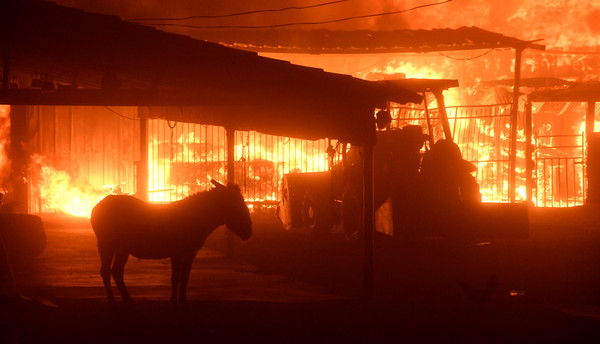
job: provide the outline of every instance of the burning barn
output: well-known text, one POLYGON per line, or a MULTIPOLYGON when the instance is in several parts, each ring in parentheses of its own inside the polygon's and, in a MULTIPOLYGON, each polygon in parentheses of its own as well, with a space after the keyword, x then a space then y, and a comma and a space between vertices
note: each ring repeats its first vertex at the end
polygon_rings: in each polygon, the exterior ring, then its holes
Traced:
POLYGON ((61 211, 84 216, 100 197, 109 193, 126 193, 157 202, 171 201, 205 188, 211 179, 236 179, 250 202, 274 202, 282 174, 292 171, 315 171, 328 169, 326 150, 330 140, 339 140, 357 145, 371 145, 374 138, 373 109, 386 107, 387 102, 420 102, 421 96, 394 84, 380 84, 259 56, 255 53, 237 50, 122 21, 112 16, 93 14, 43 1, 32 0, 11 4, 3 12, 7 19, 3 28, 3 85, 0 100, 5 105, 3 123, 10 123, 10 169, 4 184, 7 197, 20 202, 21 212, 61 211))
POLYGON ((539 206, 565 207, 584 204, 586 200, 585 160, 586 132, 593 132, 593 119, 586 128, 586 119, 597 110, 588 106, 588 100, 573 100, 569 102, 535 102, 531 114, 531 123, 527 122, 525 107, 527 94, 544 90, 568 88, 574 81, 584 81, 596 78, 599 59, 592 49, 571 51, 557 50, 545 51, 539 40, 525 41, 475 27, 462 27, 455 29, 373 31, 300 30, 205 30, 196 34, 207 39, 301 64, 353 75, 369 80, 396 79, 400 77, 415 78, 458 79, 460 86, 444 91, 445 104, 438 105, 431 94, 427 102, 415 108, 391 104, 392 115, 400 127, 407 124, 421 124, 426 132, 425 111, 439 124, 432 132, 436 134, 434 138, 451 137, 457 142, 466 158, 477 166, 476 176, 481 186, 484 201, 494 202, 530 201, 539 206), (443 134, 439 111, 446 111, 452 132, 443 134), (563 147, 559 137, 570 135, 576 147, 563 147), (528 151, 526 134, 531 129, 531 143, 538 148, 528 151), (529 153, 534 163, 526 164, 529 153), (556 146, 546 147, 550 139, 556 146), (559 179, 557 171, 564 171, 559 179))

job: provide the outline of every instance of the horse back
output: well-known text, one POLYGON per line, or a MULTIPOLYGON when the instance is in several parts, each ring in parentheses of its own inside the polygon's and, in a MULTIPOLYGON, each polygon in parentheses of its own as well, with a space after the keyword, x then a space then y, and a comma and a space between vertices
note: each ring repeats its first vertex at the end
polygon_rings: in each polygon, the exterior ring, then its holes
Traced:
POLYGON ((132 196, 124 195, 109 195, 96 205, 92 211, 90 220, 98 241, 99 249, 102 245, 108 249, 129 253, 140 258, 167 258, 185 252, 195 251, 201 247, 204 242, 196 240, 195 231, 187 230, 181 224, 171 206, 164 204, 150 204, 132 196))

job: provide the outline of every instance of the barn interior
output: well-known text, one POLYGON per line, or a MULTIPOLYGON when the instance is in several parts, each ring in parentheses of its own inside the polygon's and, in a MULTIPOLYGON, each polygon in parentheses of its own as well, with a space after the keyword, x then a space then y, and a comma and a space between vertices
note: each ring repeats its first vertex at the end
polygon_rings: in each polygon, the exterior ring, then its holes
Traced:
POLYGON ((230 29, 189 31, 77 9, 41 0, 29 0, 2 5, 3 84, 0 93, 0 169, 1 189, 3 311, 0 324, 11 342, 110 340, 117 342, 203 339, 220 340, 247 338, 274 341, 327 339, 489 341, 585 341, 599 337, 599 303, 597 207, 600 197, 596 103, 599 97, 597 48, 549 49, 540 37, 524 40, 473 26, 416 30, 322 30, 230 29), (106 305, 94 235, 89 222, 90 210, 107 195, 131 195, 154 204, 166 204, 212 188, 211 180, 237 183, 251 212, 254 234, 246 243, 233 238, 223 227, 211 236, 196 258, 189 289, 190 311, 181 318, 170 309, 168 260, 130 260, 125 277, 137 301, 135 309, 106 305), (415 127, 423 138, 420 146, 409 151, 421 159, 442 138, 457 144, 481 195, 477 207, 453 212, 435 210, 438 204, 418 203, 411 193, 393 194, 397 185, 380 182, 402 178, 385 173, 399 156, 401 166, 410 166, 402 137, 415 127), (348 162, 358 173, 350 184, 338 170, 348 162), (389 114, 389 124, 378 128, 379 115, 389 114), (399 205, 417 216, 398 213, 399 205), (419 228, 417 236, 403 228, 419 228))

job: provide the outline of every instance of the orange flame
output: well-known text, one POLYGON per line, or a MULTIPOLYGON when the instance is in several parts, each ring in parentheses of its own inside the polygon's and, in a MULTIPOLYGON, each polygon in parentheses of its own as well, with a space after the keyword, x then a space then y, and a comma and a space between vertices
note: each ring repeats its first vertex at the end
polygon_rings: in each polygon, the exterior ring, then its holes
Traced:
POLYGON ((59 212, 81 217, 89 217, 92 209, 98 202, 108 194, 105 190, 88 185, 75 183, 67 172, 58 170, 51 166, 43 162, 44 158, 38 155, 32 157, 33 165, 38 166, 39 170, 38 182, 36 186, 40 197, 43 203, 42 208, 42 212, 59 212))
POLYGON ((0 105, 0 183, 4 181, 8 176, 10 172, 10 162, 6 152, 10 141, 10 105, 0 105))

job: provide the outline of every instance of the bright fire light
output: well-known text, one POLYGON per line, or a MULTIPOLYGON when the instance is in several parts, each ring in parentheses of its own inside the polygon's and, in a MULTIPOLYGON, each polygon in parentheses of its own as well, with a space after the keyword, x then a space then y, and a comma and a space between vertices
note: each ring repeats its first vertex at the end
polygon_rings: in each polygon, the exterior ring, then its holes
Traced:
POLYGON ((7 155, 7 150, 10 140, 10 105, 0 105, 0 184, 7 178, 10 172, 10 162, 7 155))
POLYGON ((40 197, 43 201, 43 212, 59 212, 81 217, 89 217, 92 209, 98 202, 108 194, 107 190, 79 183, 75 183, 67 172, 58 170, 43 162, 43 157, 39 156, 32 156, 33 165, 39 166, 39 177, 37 187, 40 197))

